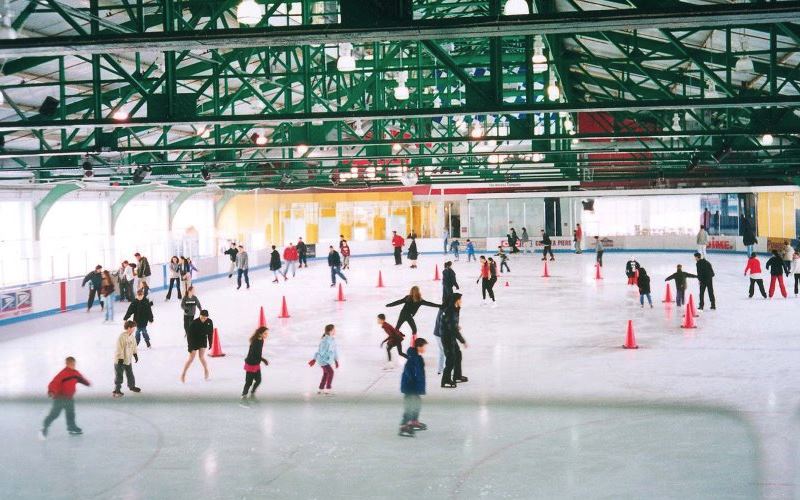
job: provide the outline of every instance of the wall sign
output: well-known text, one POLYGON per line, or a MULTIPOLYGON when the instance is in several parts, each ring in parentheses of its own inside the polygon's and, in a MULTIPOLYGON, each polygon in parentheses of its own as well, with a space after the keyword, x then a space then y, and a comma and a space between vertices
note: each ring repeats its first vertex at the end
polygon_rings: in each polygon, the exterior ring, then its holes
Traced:
POLYGON ((25 314, 32 312, 32 292, 29 287, 28 289, 13 290, 0 293, 0 319, 25 314))

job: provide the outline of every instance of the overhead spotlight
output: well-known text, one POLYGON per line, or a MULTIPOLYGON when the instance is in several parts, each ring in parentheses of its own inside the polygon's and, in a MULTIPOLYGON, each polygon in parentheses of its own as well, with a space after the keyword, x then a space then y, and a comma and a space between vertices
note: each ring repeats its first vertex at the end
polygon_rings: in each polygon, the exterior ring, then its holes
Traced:
POLYGON ((204 181, 208 181, 211 179, 211 175, 209 170, 205 167, 202 167, 200 171, 201 176, 204 181))
POLYGON ((394 96, 396 100, 401 101, 409 99, 410 93, 409 89, 406 85, 408 78, 408 72, 403 71, 396 73, 395 78, 397 85, 394 90, 394 96))
POLYGON ((128 120, 129 116, 128 112, 122 109, 119 109, 113 113, 112 118, 117 121, 123 121, 128 120))
POLYGON ((267 134, 261 133, 263 134, 256 134, 257 136, 255 140, 255 144, 259 146, 264 146, 268 143, 268 139, 266 135, 267 134))
POLYGON ((296 146, 295 150, 296 154, 300 156, 304 155, 308 152, 309 148, 306 144, 300 144, 296 146))
POLYGON ((534 73, 542 73, 548 70, 548 60, 544 53, 544 43, 541 35, 535 35, 533 46, 534 53, 532 57, 532 62, 533 66, 532 69, 534 73))
POLYGON ((418 181, 418 176, 415 172, 409 171, 400 175, 399 179, 402 184, 407 187, 416 185, 418 181))
POLYGON ((697 152, 694 152, 690 157, 686 167, 687 170, 690 171, 694 170, 699 164, 700 162, 700 158, 697 152))
POLYGON ((558 86, 555 76, 551 73, 549 84, 547 88, 547 92, 548 98, 552 101, 557 101, 560 97, 560 89, 558 86))
POLYGON ((353 55, 353 46, 350 42, 339 43, 339 56, 337 60, 337 70, 341 72, 353 72, 356 68, 356 61, 353 55))
POLYGON ((752 60, 749 55, 743 55, 737 59, 735 66, 735 70, 739 72, 745 72, 754 73, 754 65, 752 60))
POLYGON ((716 151, 712 155, 712 157, 716 163, 720 163, 725 160, 732 151, 732 147, 727 143, 723 143, 723 145, 716 151))
POLYGON ((763 135, 762 136, 760 140, 761 144, 765 146, 770 146, 774 143, 774 138, 772 134, 767 133, 763 135))
POLYGON ((139 184, 143 182, 150 174, 152 172, 152 168, 148 165, 149 166, 139 166, 135 168, 132 174, 132 180, 134 184, 139 184))
POLYGON ((567 132, 571 132, 574 131, 574 123, 571 118, 570 115, 567 115, 563 122, 564 128, 567 132))
POLYGON ((680 132, 681 128, 680 117, 678 113, 674 113, 672 121, 672 130, 676 132, 680 132))
POLYGON ((526 15, 530 14, 530 9, 528 4, 526 0, 507 0, 504 6, 503 13, 504 15, 509 16, 526 15))
POLYGON ((91 161, 88 156, 85 156, 83 161, 81 165, 84 171, 84 177, 88 178, 93 176, 94 174, 93 169, 93 165, 91 161))
POLYGON ((484 135, 484 130, 483 126, 479 120, 475 119, 472 122, 470 129, 470 136, 474 139, 481 139, 484 135))
POLYGON ((236 10, 236 15, 237 21, 241 24, 254 25, 259 23, 265 14, 265 6, 259 4, 254 0, 242 0, 236 10))

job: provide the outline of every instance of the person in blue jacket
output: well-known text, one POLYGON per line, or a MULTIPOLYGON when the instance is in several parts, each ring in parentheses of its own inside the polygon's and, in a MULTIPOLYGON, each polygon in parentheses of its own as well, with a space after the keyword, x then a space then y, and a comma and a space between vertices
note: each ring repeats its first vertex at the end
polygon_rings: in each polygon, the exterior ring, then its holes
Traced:
POLYGON ((339 366, 338 356, 335 339, 335 328, 333 324, 326 325, 317 351, 312 359, 307 364, 312 367, 318 362, 323 371, 323 374, 317 394, 332 395, 331 389, 334 372, 334 365, 338 370, 339 366))
POLYGON ((421 396, 426 393, 426 385, 424 359, 420 355, 424 353, 427 342, 424 338, 417 338, 414 343, 407 351, 407 359, 401 379, 401 391, 404 395, 404 410, 400 426, 399 435, 403 437, 414 437, 415 431, 427 430, 427 426, 419 421, 419 416, 421 409, 421 396))
POLYGON ((474 243, 469 239, 467 239, 466 242, 466 250, 468 261, 469 262, 476 260, 474 243))

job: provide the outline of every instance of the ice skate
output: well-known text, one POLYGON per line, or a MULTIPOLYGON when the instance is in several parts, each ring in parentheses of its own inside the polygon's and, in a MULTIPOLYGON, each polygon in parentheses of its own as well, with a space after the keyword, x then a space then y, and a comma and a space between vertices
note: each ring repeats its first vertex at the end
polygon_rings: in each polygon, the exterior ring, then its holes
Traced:
POLYGON ((416 420, 411 422, 409 425, 414 431, 424 431, 428 429, 426 424, 420 422, 416 420))
POLYGON ((398 436, 405 437, 415 437, 414 430, 410 425, 402 425, 399 430, 398 435, 398 436))
POLYGON ((43 428, 39 431, 38 436, 39 440, 43 441, 47 439, 48 430, 45 428, 43 428))
POLYGON ((83 434, 82 429, 76 427, 72 429, 67 430, 70 435, 81 435, 83 434))
POLYGON ((465 383, 469 381, 470 380, 466 377, 462 376, 462 377, 457 378, 454 380, 458 383, 465 383))
POLYGON ((115 398, 119 398, 125 396, 123 395, 125 394, 120 391, 113 391, 112 393, 112 397, 115 398))
POLYGON ((137 387, 131 387, 133 388, 129 388, 131 392, 138 393, 142 392, 141 391, 141 389, 137 387))
POLYGON ((333 396, 335 395, 333 391, 330 389, 326 389, 323 391, 324 395, 329 396, 333 396))

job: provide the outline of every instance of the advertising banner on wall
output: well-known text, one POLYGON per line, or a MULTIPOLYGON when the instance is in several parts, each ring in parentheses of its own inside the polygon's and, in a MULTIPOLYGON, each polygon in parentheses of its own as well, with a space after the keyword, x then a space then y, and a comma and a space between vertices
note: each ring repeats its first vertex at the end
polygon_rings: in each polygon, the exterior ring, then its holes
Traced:
MULTIPOLYGON (((573 239, 570 237, 551 237, 551 246, 554 250, 559 249, 571 249, 574 245, 573 239)), ((535 249, 539 249, 543 248, 543 244, 538 240, 534 242, 535 249)))
POLYGON ((32 312, 32 292, 30 288, 23 289, 0 292, 0 319, 25 314, 32 312))
POLYGON ((723 251, 736 251, 736 238, 732 237, 717 236, 713 236, 709 238, 707 248, 708 250, 723 251))
POLYGON ((307 258, 314 258, 317 256, 316 251, 316 244, 306 244, 306 250, 307 248, 306 254, 307 258))

